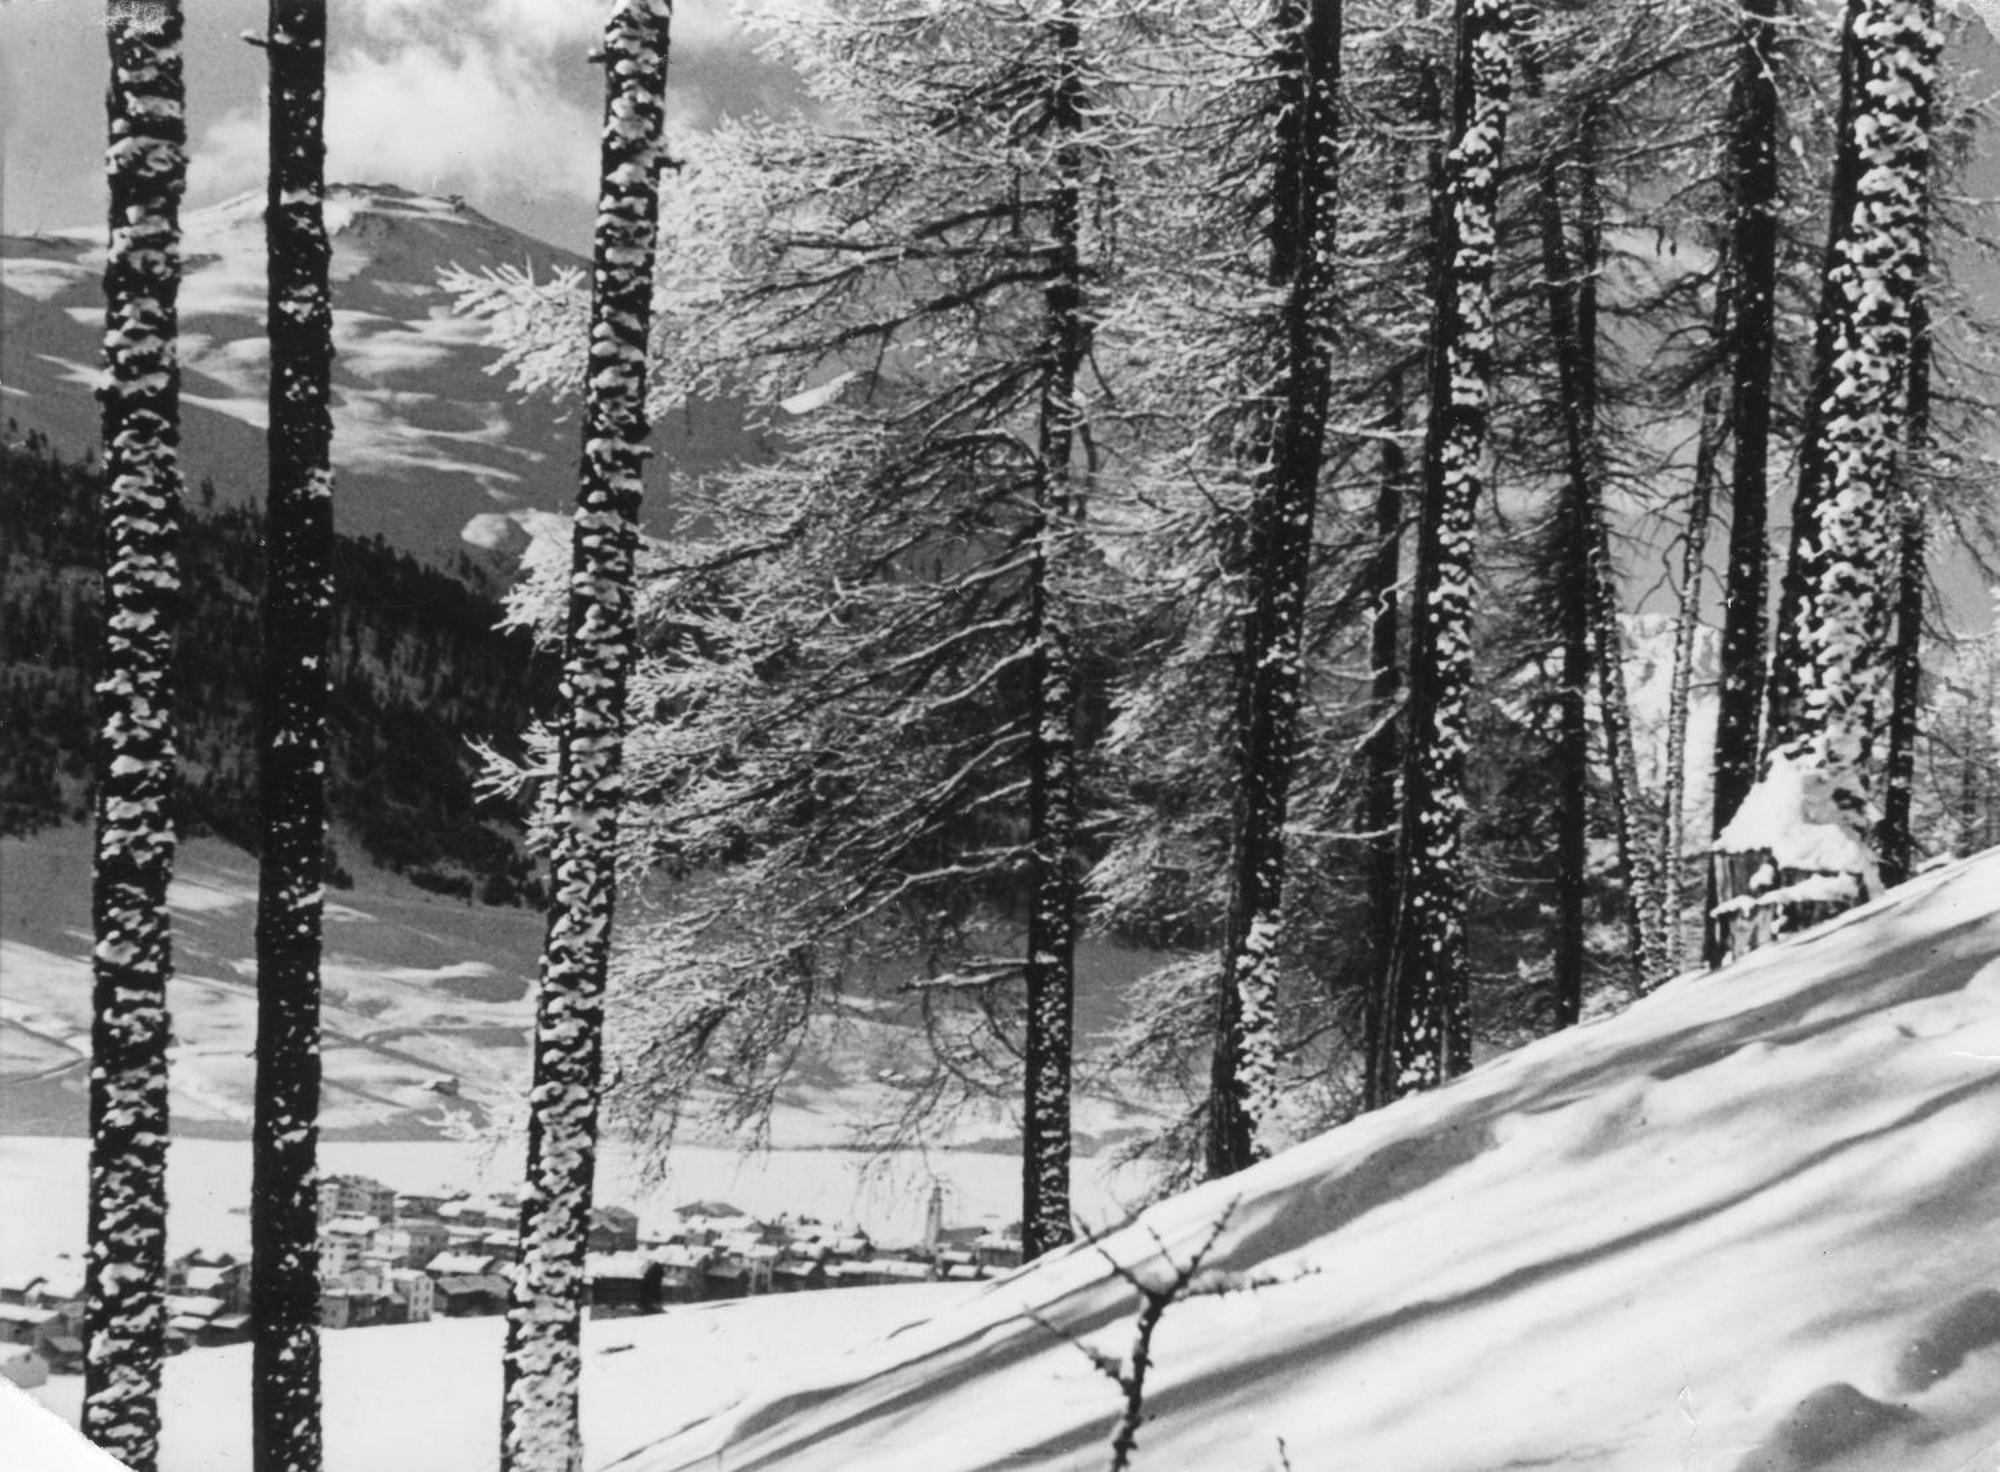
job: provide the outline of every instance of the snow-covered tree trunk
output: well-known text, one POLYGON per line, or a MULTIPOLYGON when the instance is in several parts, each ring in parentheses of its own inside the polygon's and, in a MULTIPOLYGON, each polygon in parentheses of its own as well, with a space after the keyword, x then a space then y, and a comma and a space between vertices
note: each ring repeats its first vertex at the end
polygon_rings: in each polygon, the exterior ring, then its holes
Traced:
POLYGON ((329 242, 323 219, 326 8, 323 0, 271 0, 265 45, 270 67, 267 321, 271 366, 267 444, 269 467, 261 732, 259 897, 256 922, 258 1011, 251 1203, 253 1460, 257 1472, 315 1472, 321 1463, 316 1151, 320 1080, 320 980, 333 540, 329 389, 333 349, 329 242))
POLYGON ((176 773, 173 661, 181 498, 177 300, 181 274, 179 208, 186 177, 181 11, 176 0, 143 10, 114 3, 109 10, 108 150, 109 236, 105 273, 105 376, 102 384, 104 596, 98 710, 96 851, 93 881, 94 978, 90 1114, 91 1136, 83 1433, 137 1472, 157 1466, 165 1313, 168 985, 172 964, 167 894, 176 847, 170 808, 176 773))
POLYGON ((1071 1241, 1071 1108, 1075 959, 1081 887, 1074 636, 1066 572, 1074 563, 1078 508, 1070 472, 1082 421, 1076 390, 1092 333, 1084 302, 1081 258, 1084 90, 1075 5, 1066 0, 1050 24, 1049 119, 1057 137, 1050 205, 1050 277, 1044 293, 1044 372, 1040 392, 1029 596, 1030 673, 1034 705, 1028 748, 1030 909, 1025 968, 1026 1016, 1022 1234, 1025 1259, 1071 1241))
MULTIPOLYGON (((1756 781, 1764 700, 1768 579, 1768 468, 1772 414, 1772 380, 1777 341, 1775 310, 1778 257, 1779 97, 1774 71, 1779 0, 1746 0, 1737 29, 1735 71, 1729 108, 1728 175, 1728 335, 1726 346, 1730 376, 1729 420, 1732 451, 1718 719, 1713 758, 1712 835, 1719 835, 1756 781)), ((1704 961, 1713 967, 1725 957, 1726 935, 1712 920, 1704 920, 1704 961)), ((1720 901, 1711 884, 1704 915, 1720 901)))
POLYGON ((1280 298, 1275 370, 1249 518, 1247 605, 1237 681, 1231 883, 1223 952, 1222 1017, 1212 1073, 1207 1171, 1211 1178, 1237 1171, 1271 1151, 1270 1127, 1279 1106, 1280 1041, 1276 1005, 1286 858, 1284 836, 1303 684, 1303 639, 1313 530, 1330 386, 1326 296, 1330 290, 1337 181, 1337 120, 1342 11, 1339 0, 1279 0, 1271 19, 1279 53, 1269 277, 1280 298))
POLYGON ((647 361, 658 212, 670 0, 617 0, 606 23, 603 51, 606 90, 579 491, 574 521, 552 812, 551 895, 537 1000, 535 1053, 517 1267, 506 1333, 501 1461, 507 1472, 576 1472, 582 1465, 578 1347, 599 1109, 603 1003, 614 916, 626 687, 634 653, 634 573, 645 454, 647 361))
POLYGON ((1715 488, 1719 478, 1717 459, 1721 435, 1722 385, 1713 381, 1704 392, 1697 428, 1696 457, 1683 535, 1678 606, 1671 668, 1656 868, 1659 877, 1661 944, 1666 976, 1678 973, 1686 962, 1682 906, 1686 826, 1686 777, 1688 730, 1692 705, 1692 683, 1715 488))
POLYGON ((1394 1096, 1431 1086, 1468 1066, 1462 837, 1468 740, 1474 518, 1483 485, 1493 356, 1492 285, 1499 168, 1511 93, 1510 60, 1515 17, 1511 0, 1458 0, 1451 140, 1444 162, 1440 234, 1434 276, 1429 400, 1409 662, 1409 719, 1403 781, 1402 893, 1386 1000, 1387 1092, 1394 1096))
POLYGON ((1856 160, 1851 207, 1840 221, 1829 267, 1822 340, 1827 355, 1814 376, 1824 389, 1811 420, 1793 541, 1801 595, 1780 633, 1778 668, 1796 680, 1795 697, 1777 708, 1773 747, 1822 774, 1850 826, 1865 834, 1872 821, 1870 771, 1890 684, 1891 575, 1901 547, 1897 469, 1908 421, 1911 310, 1925 258, 1931 105, 1940 40, 1929 0, 1862 0, 1851 8, 1843 44, 1854 83, 1847 129, 1856 160), (1810 496, 1803 475, 1816 468, 1819 479, 1810 496))
POLYGON ((1930 423, 1931 342, 1927 304, 1921 293, 1912 303, 1912 344, 1908 396, 1908 423, 1901 480, 1902 501, 1895 602, 1896 625, 1887 755, 1884 768, 1883 815, 1878 834, 1878 854, 1884 885, 1900 884, 1913 873, 1916 854, 1911 815, 1915 784, 1915 759, 1921 708, 1923 626, 1927 580, 1927 519, 1920 483, 1929 451, 1930 423))
POLYGON ((1664 980, 1666 962, 1660 920, 1664 907, 1659 894, 1660 877, 1651 847, 1645 842, 1637 809, 1640 787, 1629 697, 1625 681, 1625 655, 1607 521, 1600 500, 1588 505, 1593 535, 1589 551, 1588 584, 1593 630, 1593 662, 1597 677, 1600 719, 1610 773, 1608 793, 1620 866, 1627 880, 1628 903, 1627 934, 1634 953, 1634 974, 1640 990, 1664 980))

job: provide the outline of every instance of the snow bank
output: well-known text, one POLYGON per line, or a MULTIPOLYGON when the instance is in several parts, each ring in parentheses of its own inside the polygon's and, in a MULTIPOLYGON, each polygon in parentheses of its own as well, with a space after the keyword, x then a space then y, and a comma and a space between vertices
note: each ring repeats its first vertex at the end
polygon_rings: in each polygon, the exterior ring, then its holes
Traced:
POLYGON ((80 1436, 76 1431, 9 1381, 0 1376, 0 1448, 4 1448, 4 1463, 10 1472, 124 1472, 124 1465, 80 1436))

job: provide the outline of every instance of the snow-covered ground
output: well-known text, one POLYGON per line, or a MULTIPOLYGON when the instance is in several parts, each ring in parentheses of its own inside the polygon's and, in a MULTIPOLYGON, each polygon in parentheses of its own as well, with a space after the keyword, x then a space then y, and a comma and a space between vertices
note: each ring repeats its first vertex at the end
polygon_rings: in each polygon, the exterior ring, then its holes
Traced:
MULTIPOLYGON (((1961 1472, 2000 1465, 2000 974, 2000 853, 1938 871, 1828 926, 1713 975, 1685 977, 1630 1010, 1503 1056, 1439 1093, 1409 1100, 1153 1210, 1132 1227, 988 1286, 810 1294, 593 1326, 587 1392, 587 1465, 626 1472, 721 1468, 803 1472, 1102 1467, 1120 1395, 1084 1352, 1127 1354, 1137 1295, 1106 1263, 1157 1283, 1214 1235, 1208 1290, 1168 1311, 1155 1342, 1136 1468, 1467 1472, 1559 1467, 1605 1472, 1961 1472)), ((328 1335, 329 1472, 490 1468, 498 1330, 492 1320, 328 1335)), ((241 1349, 186 1354, 169 1367, 167 1472, 235 1467, 248 1379, 241 1349)), ((37 1148, 12 1143, 0 1161, 31 1161, 37 1148)), ((63 1406, 73 1380, 37 1393, 63 1406)))
POLYGON ((1137 1467, 1462 1472, 1561 1467, 1607 1472, 1971 1469, 2000 1463, 2000 855, 1986 856, 1922 880, 1829 926, 1715 975, 1684 978, 1627 1012, 1496 1059, 1449 1089, 1397 1105, 1154 1210, 1132 1229, 1018 1275, 877 1348, 619 1462, 621 1472, 706 1467, 951 1472, 957 1469, 1101 1467, 1119 1395, 1077 1346, 1116 1356, 1128 1351, 1136 1294, 1106 1267, 1107 1256, 1154 1282, 1223 1225, 1210 1261, 1227 1289, 1173 1307, 1156 1341, 1137 1467))
MULTIPOLYGON (((1603 1472, 1962 1472, 2000 1459, 2000 856, 1935 873, 1842 920, 1715 975, 1684 978, 1627 1012, 1527 1047, 1430 1096, 1407 1101, 1151 1211, 1132 1228, 993 1284, 895 1299, 831 1293, 596 1327, 591 1358, 588 1465, 634 1472, 700 1468, 968 1472, 978 1468, 1102 1468, 1119 1393, 1078 1347, 1118 1357, 1129 1349, 1136 1295, 1106 1260, 1154 1282, 1214 1234, 1215 1289, 1169 1310, 1156 1341, 1136 1468, 1461 1472, 1565 1467, 1603 1472), (906 1318, 908 1326, 859 1351, 821 1355, 906 1318)), ((366 1451, 334 1450, 329 1472, 431 1468, 454 1434, 476 1443, 493 1416, 490 1324, 335 1334, 331 1405, 367 1407, 366 1451), (417 1362, 454 1368, 413 1377, 417 1362)), ((170 1416, 239 1419, 242 1380, 220 1352, 174 1363, 170 1416)), ((233 1465, 169 1460, 168 1472, 233 1465)))
MULTIPOLYGON (((966 1296, 964 1285, 926 1285, 824 1292, 681 1308, 653 1317, 592 1322, 585 1325, 582 1412, 593 1465, 610 1465, 686 1419, 721 1412, 761 1389, 782 1387, 911 1320, 948 1308, 966 1296)), ((502 1320, 478 1318, 329 1333, 322 1341, 326 1472, 491 1472, 497 1460, 502 1320)), ((168 1363, 163 1390, 161 1472, 248 1472, 251 1466, 248 1396, 250 1346, 187 1352, 168 1363)), ((49 1438, 45 1461, 18 1461, 15 1433, 34 1425, 19 1405, 0 1398, 0 1466, 11 1472, 109 1472, 116 1464, 63 1460, 70 1452, 49 1438)), ((80 1408, 80 1377, 64 1376, 31 1393, 34 1399, 73 1423, 80 1408)))

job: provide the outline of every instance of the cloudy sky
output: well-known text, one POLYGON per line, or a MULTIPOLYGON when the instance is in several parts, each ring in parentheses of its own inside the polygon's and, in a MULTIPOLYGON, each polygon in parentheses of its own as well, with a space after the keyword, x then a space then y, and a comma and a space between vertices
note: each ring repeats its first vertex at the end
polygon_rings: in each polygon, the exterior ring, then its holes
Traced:
MULTIPOLYGON (((347 182, 386 182, 438 193, 461 193, 484 212, 545 239, 580 250, 588 246, 602 75, 585 60, 606 7, 602 0, 337 0, 330 6, 329 179, 347 182)), ((101 0, 0 0, 0 229, 10 233, 94 223, 101 216, 104 59, 101 0)), ((188 10, 187 78, 194 148, 189 204, 198 206, 263 186, 262 55, 239 38, 264 26, 267 0, 191 0, 188 10)), ((722 112, 749 110, 787 93, 788 76, 754 56, 733 23, 734 0, 678 0, 669 104, 677 127, 697 126, 722 112)), ((2000 35, 2000 0, 1965 0, 1965 5, 2000 35)))
MULTIPOLYGON (((328 131, 330 180, 390 183, 438 193, 460 193, 493 217, 573 249, 587 248, 603 77, 586 59, 606 8, 589 0, 337 0, 330 8, 328 131)), ((93 223, 102 213, 104 47, 99 0, 0 0, 0 129, 4 129, 4 172, 0 172, 0 228, 9 233, 93 223)), ((188 5, 187 79, 193 147, 189 203, 198 206, 263 186, 263 55, 239 38, 265 25, 266 0, 196 0, 188 5)), ((786 91, 787 77, 751 54, 731 20, 731 0, 679 0, 674 21, 670 98, 675 122, 684 127, 770 100, 786 91)))

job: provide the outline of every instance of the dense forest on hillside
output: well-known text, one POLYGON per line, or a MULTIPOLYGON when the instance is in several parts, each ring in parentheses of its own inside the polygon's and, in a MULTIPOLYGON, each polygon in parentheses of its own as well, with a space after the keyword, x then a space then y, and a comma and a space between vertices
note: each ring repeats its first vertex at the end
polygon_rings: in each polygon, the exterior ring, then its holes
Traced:
MULTIPOLYGON (((497 630, 498 607, 469 563, 455 577, 394 550, 377 538, 339 538, 336 559, 339 619, 333 662, 331 807, 337 843, 353 842, 371 859, 434 891, 497 904, 540 903, 541 888, 515 816, 490 803, 475 810, 471 739, 512 741, 547 702, 553 672, 520 632, 497 630)), ((101 477, 91 460, 65 462, 40 435, 11 428, 0 448, 0 541, 7 549, 0 584, 0 726, 8 759, 0 768, 0 833, 18 834, 88 818, 100 592, 97 496, 101 477)), ((253 851, 257 845, 254 757, 259 588, 263 561, 261 512, 220 502, 206 484, 192 498, 181 550, 187 588, 179 666, 182 775, 178 817, 183 834, 212 833, 253 851)))

